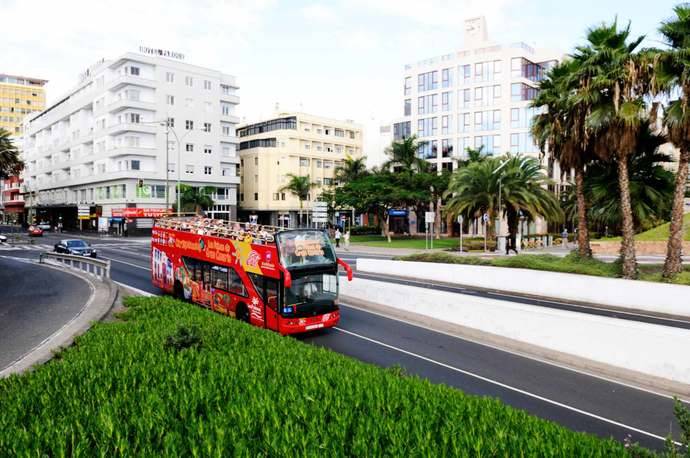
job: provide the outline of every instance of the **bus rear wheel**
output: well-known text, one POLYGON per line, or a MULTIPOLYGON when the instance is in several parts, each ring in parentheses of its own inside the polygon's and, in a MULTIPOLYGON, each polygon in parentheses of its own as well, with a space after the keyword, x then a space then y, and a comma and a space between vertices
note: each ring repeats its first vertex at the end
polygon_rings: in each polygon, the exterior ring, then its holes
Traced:
POLYGON ((246 305, 242 303, 241 303, 237 305, 236 314, 236 318, 241 321, 248 323, 250 322, 250 319, 249 312, 246 305))

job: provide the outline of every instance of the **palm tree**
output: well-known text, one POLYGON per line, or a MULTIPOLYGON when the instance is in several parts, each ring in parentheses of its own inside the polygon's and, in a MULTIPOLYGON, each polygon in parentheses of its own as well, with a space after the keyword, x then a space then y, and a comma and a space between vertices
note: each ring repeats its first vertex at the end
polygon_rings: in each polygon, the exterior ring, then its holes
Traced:
POLYGON ((482 145, 478 148, 467 147, 465 151, 467 155, 467 159, 458 161, 458 165, 462 167, 462 166, 466 166, 474 162, 479 162, 483 160, 483 159, 487 157, 484 153, 484 145, 482 145))
POLYGON ((352 156, 348 155, 341 164, 336 167, 335 172, 335 179, 340 183, 345 183, 353 181, 360 177, 365 175, 368 173, 366 169, 366 157, 364 156, 357 158, 353 158, 352 156))
POLYGON ((578 254, 583 257, 591 257, 591 253, 587 215, 587 201, 585 197, 585 167, 592 159, 592 149, 587 140, 588 136, 585 127, 586 114, 589 108, 586 98, 579 97, 579 89, 588 82, 588 78, 576 77, 582 53, 573 58, 553 67, 548 73, 546 78, 540 82, 538 95, 532 103, 532 107, 541 108, 542 112, 536 116, 532 128, 532 134, 539 146, 542 154, 547 154, 559 162, 562 178, 572 169, 575 175, 575 188, 578 230, 578 254))
POLYGON ((502 158, 487 158, 480 162, 475 162, 454 172, 445 196, 449 199, 446 208, 451 214, 478 217, 485 213, 488 215, 488 233, 494 232, 493 222, 499 211, 499 176, 500 186, 501 211, 507 216, 510 237, 514 238, 517 232, 520 213, 531 219, 542 217, 550 221, 561 221, 562 213, 557 198, 546 188, 550 181, 542 171, 538 159, 508 155, 502 158), (502 167, 502 173, 496 173, 502 167))
POLYGON ((297 197, 299 201, 299 225, 303 224, 302 223, 303 201, 308 200, 311 189, 317 185, 311 182, 309 176, 300 176, 292 174, 287 174, 289 180, 287 184, 279 189, 278 192, 288 191, 297 197))
POLYGON ((644 37, 629 41, 630 33, 630 25, 619 30, 616 20, 610 25, 603 24, 587 31, 588 49, 579 65, 579 74, 591 78, 591 85, 585 95, 592 100, 592 109, 587 118, 587 127, 592 130, 594 151, 602 160, 613 162, 617 165, 622 227, 622 235, 621 252, 623 277, 630 279, 638 276, 634 239, 635 233, 629 182, 629 157, 635 150, 641 130, 648 121, 644 96, 648 93, 648 84, 635 51, 644 37))
POLYGON ((429 163, 425 160, 419 157, 418 151, 420 146, 425 142, 418 142, 414 135, 399 141, 394 141, 389 148, 385 150, 390 159, 384 163, 382 167, 388 169, 393 168, 400 172, 411 173, 425 171, 429 168, 429 163))
POLYGON ((12 140, 9 132, 4 129, 0 128, 0 179, 6 178, 17 175, 20 173, 23 168, 23 163, 19 157, 19 152, 12 140))
MULTIPOLYGON (((659 224, 669 216, 673 191, 673 174, 662 165, 671 161, 669 156, 658 151, 659 147, 667 141, 664 135, 653 133, 648 126, 642 131, 636 151, 628 158, 629 179, 634 225, 642 229, 647 229, 659 224)), ((613 229, 619 229, 622 224, 619 197, 611 192, 618 184, 617 165, 596 160, 588 166, 585 188, 585 192, 590 205, 590 219, 600 226, 608 226, 613 229)))
POLYGON ((182 209, 188 209, 192 208, 197 215, 201 215, 203 210, 206 210, 214 205, 211 195, 216 192, 216 188, 209 186, 201 187, 201 188, 183 184, 180 184, 178 190, 181 194, 180 201, 182 209))
POLYGON ((690 110, 688 106, 690 102, 690 5, 682 4, 674 7, 675 17, 663 23, 659 30, 670 49, 658 54, 655 69, 656 88, 670 97, 677 95, 677 99, 671 101, 665 112, 664 123, 670 140, 679 150, 678 170, 676 174, 670 226, 670 231, 663 273, 664 279, 670 279, 682 271, 682 234, 684 199, 688 176, 688 164, 690 160, 690 110))

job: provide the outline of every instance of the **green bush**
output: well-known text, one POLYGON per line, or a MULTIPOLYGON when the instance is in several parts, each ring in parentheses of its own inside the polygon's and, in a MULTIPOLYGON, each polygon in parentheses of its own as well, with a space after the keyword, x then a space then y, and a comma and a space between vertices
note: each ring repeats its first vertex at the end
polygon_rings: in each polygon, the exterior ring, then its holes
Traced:
POLYGON ((164 346, 165 350, 173 350, 178 351, 189 348, 199 349, 202 344, 199 328, 196 326, 190 327, 180 326, 176 333, 167 337, 164 346))
POLYGON ((0 456, 384 456, 515 456, 608 457, 629 455, 622 443, 576 432, 510 407, 495 399, 466 395, 457 390, 405 375, 397 368, 386 370, 313 346, 168 298, 129 297, 125 303, 131 308, 122 316, 125 322, 99 323, 57 359, 28 374, 0 380, 0 456), (197 351, 165 351, 164 342, 182 327, 197 328, 204 345, 197 351))
POLYGON ((381 228, 374 226, 354 226, 350 229, 351 235, 380 235, 382 232, 381 228))

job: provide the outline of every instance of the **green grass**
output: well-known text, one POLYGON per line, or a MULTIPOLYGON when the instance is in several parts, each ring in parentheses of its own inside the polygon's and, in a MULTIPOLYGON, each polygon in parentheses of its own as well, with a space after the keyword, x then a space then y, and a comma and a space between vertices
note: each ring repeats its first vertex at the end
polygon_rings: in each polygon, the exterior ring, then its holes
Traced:
MULTIPOLYGON (((640 233, 635 236, 635 240, 640 241, 667 241, 669 236, 670 223, 666 223, 656 227, 640 233)), ((684 241, 690 241, 690 213, 684 215, 683 223, 684 231, 684 241)), ((600 239, 603 241, 620 241, 622 237, 611 237, 600 239)))
MULTIPOLYGON (((459 256, 446 253, 421 253, 395 258, 400 260, 457 264, 464 264, 519 268, 536 270, 617 278, 623 276, 620 263, 610 263, 594 259, 581 258, 574 252, 564 257, 560 257, 546 254, 542 255, 530 255, 526 254, 509 257, 493 258, 489 259, 472 256, 459 256)), ((639 265, 640 280, 661 282, 662 265, 639 265)), ((690 285, 690 266, 686 266, 684 271, 675 278, 674 284, 690 285)))
POLYGON ((466 395, 457 390, 405 375, 401 369, 381 369, 320 348, 253 327, 171 298, 127 298, 129 309, 122 317, 125 322, 99 323, 53 361, 29 373, 0 381, 0 456, 410 456, 519 456, 602 457, 629 456, 622 443, 578 433, 507 406, 495 399, 466 395))
MULTIPOLYGON (((376 247, 396 248, 419 249, 425 249, 425 237, 393 237, 390 244, 385 237, 378 235, 360 235, 358 236, 351 236, 351 243, 353 244, 376 247)), ((453 248, 459 248, 459 238, 441 238, 443 239, 433 241, 434 248, 444 249, 453 248)))

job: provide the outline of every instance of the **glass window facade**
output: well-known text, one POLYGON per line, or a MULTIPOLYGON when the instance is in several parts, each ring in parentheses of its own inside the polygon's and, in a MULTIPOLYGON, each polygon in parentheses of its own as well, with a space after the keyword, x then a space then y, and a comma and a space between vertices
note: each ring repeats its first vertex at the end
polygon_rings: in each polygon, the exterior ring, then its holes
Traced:
POLYGON ((297 130, 297 124, 296 117, 287 117, 285 118, 281 118, 246 126, 238 130, 238 136, 243 137, 268 132, 275 130, 288 129, 297 130))
POLYGON ((254 148, 265 148, 276 147, 276 138, 269 138, 265 139, 257 139, 248 141, 240 142, 240 150, 244 150, 254 148))

